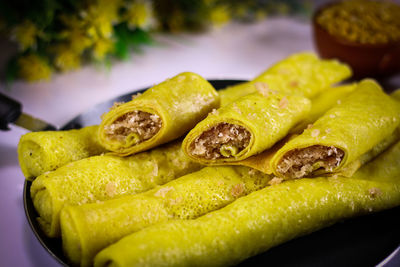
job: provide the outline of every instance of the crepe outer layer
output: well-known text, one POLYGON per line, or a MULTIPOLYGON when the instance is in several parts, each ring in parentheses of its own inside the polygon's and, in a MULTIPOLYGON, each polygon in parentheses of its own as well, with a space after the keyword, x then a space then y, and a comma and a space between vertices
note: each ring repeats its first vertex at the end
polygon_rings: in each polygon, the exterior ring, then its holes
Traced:
POLYGON ((131 101, 111 109, 103 118, 99 128, 99 139, 104 147, 121 155, 128 155, 149 149, 178 138, 191 129, 196 123, 205 118, 208 113, 213 109, 219 107, 220 103, 219 95, 210 83, 197 74, 186 72, 178 75, 159 84, 154 86, 135 98, 131 101), (124 141, 115 139, 106 134, 106 129, 125 114, 135 111, 139 111, 148 113, 160 119, 161 128, 149 139, 136 143, 131 132, 124 141))
POLYGON ((95 156, 70 163, 54 171, 42 175, 33 181, 31 188, 31 197, 35 208, 39 215, 38 221, 45 234, 51 237, 60 236, 59 214, 64 205, 78 205, 111 199, 125 195, 134 194, 149 190, 157 185, 163 184, 188 173, 198 170, 202 167, 185 156, 180 147, 182 142, 177 141, 152 150, 128 157, 121 157, 110 155, 95 156))
POLYGON ((351 69, 347 65, 334 60, 319 59, 314 53, 308 52, 302 52, 290 56, 280 61, 269 68, 264 72, 251 81, 228 87, 219 91, 221 98, 221 107, 236 100, 243 96, 256 92, 256 84, 261 82, 267 84, 271 89, 284 92, 291 94, 299 94, 309 98, 312 98, 332 85, 350 77, 351 73, 351 69))
MULTIPOLYGON (((294 151, 295 152, 301 149, 318 145, 326 147, 334 147, 343 151, 344 155, 339 164, 329 172, 337 172, 367 153, 386 139, 390 139, 393 134, 398 135, 396 131, 400 122, 400 104, 388 95, 384 93, 378 84, 372 80, 363 80, 358 86, 349 96, 328 111, 313 124, 310 128, 305 130, 302 134, 292 139, 283 146, 273 157, 271 161, 271 168, 276 176, 286 177, 278 172, 278 167, 286 153, 294 151)), ((392 138, 393 142, 399 136, 392 138)))
POLYGON ((357 88, 358 83, 351 83, 349 84, 345 84, 328 88, 327 89, 311 99, 311 103, 312 103, 310 111, 304 120, 290 131, 292 133, 301 133, 308 125, 313 123, 319 118, 324 115, 324 113, 334 106, 337 105, 338 101, 341 102, 357 88))
MULTIPOLYGON (((271 92, 266 95, 260 93, 256 93, 245 96, 236 101, 225 106, 209 114, 207 118, 199 123, 188 133, 183 142, 183 148, 185 153, 195 161, 208 164, 220 164, 226 162, 239 161, 261 152, 269 148, 282 138, 285 137, 291 128, 304 119, 310 110, 311 103, 308 99, 301 96, 287 95, 275 92, 271 92), (207 158, 195 153, 197 147, 201 147, 203 153, 205 145, 199 145, 203 133, 213 129, 221 124, 237 125, 244 128, 250 135, 249 144, 235 155, 223 156, 216 158, 207 158)), ((220 143, 221 147, 225 144, 220 143)), ((240 136, 235 137, 240 139, 240 136)))
POLYGON ((224 266, 236 264, 243 260, 289 240, 323 228, 344 219, 391 208, 400 205, 400 142, 382 155, 359 170, 353 178, 333 177, 307 178, 288 181, 259 190, 241 198, 221 209, 205 215, 195 220, 174 221, 151 226, 124 238, 100 252, 96 257, 94 266, 224 266))
POLYGON ((88 204, 80 206, 70 206, 63 209, 61 213, 61 225, 63 246, 65 253, 72 262, 84 266, 91 266, 95 255, 102 249, 118 240, 124 236, 154 224, 169 220, 186 219, 194 219, 204 214, 223 207, 238 198, 265 187, 270 180, 270 176, 262 174, 250 168, 244 167, 223 166, 221 167, 206 167, 197 172, 192 173, 143 193, 124 197, 99 203, 88 204))
POLYGON ((32 180, 36 177, 46 172, 54 170, 70 162, 91 156, 98 155, 106 151, 98 142, 97 135, 98 126, 90 126, 78 130, 56 131, 33 132, 23 135, 20 140, 18 146, 18 158, 21 169, 24 175, 28 180, 32 180))

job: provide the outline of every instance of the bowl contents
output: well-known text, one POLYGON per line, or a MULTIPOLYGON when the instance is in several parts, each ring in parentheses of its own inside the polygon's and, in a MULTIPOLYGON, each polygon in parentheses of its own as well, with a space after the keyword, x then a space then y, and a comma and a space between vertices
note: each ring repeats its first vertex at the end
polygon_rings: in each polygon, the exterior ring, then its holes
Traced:
POLYGON ((356 0, 342 1, 324 8, 319 14, 316 19, 317 23, 320 25, 332 35, 342 38, 348 41, 363 44, 383 44, 400 41, 400 5, 386 1, 356 0))

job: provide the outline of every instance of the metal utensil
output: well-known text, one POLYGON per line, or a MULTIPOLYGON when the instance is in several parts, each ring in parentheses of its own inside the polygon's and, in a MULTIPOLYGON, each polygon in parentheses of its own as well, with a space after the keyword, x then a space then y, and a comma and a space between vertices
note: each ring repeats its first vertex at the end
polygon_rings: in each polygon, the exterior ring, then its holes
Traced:
POLYGON ((28 114, 22 112, 22 105, 17 101, 8 97, 5 95, 0 93, 0 130, 10 130, 9 125, 11 123, 32 131, 39 131, 56 130, 56 127, 40 119, 34 117, 28 114))

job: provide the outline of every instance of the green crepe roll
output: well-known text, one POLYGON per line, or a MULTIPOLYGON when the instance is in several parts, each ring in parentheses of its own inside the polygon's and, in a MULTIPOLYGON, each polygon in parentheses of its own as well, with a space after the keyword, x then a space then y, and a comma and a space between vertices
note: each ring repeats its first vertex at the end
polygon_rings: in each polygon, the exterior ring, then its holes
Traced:
POLYGON ((257 90, 255 86, 253 81, 248 81, 250 82, 243 82, 230 86, 227 87, 218 91, 218 92, 220 96, 221 106, 225 106, 239 99, 244 96, 257 92, 257 90))
POLYGON ((297 178, 312 175, 320 175, 326 173, 345 172, 346 168, 354 169, 353 163, 360 159, 363 163, 380 152, 392 143, 400 138, 398 129, 400 121, 400 106, 398 102, 383 92, 380 86, 372 80, 363 80, 349 96, 328 111, 300 135, 287 142, 271 159, 271 168, 275 175, 286 179, 297 178))
POLYGON ((352 73, 349 66, 336 60, 319 59, 314 53, 306 52, 292 55, 285 60, 279 62, 254 79, 255 82, 263 82, 269 85, 272 89, 284 92, 297 93, 309 98, 311 98, 317 95, 334 84, 350 77, 352 73))
POLYGON ((346 84, 338 86, 328 88, 324 91, 311 99, 312 105, 310 111, 304 120, 294 128, 291 131, 291 133, 301 133, 308 125, 313 123, 319 118, 327 111, 338 103, 342 101, 355 90, 358 84, 356 83, 349 83, 351 84, 346 84))
POLYGON ((64 205, 78 205, 111 199, 125 195, 134 194, 149 190, 157 185, 163 184, 188 173, 199 170, 201 166, 187 158, 181 149, 181 141, 176 141, 150 151, 141 153, 128 157, 120 157, 112 155, 104 155, 91 157, 70 163, 52 172, 46 173, 36 178, 33 182, 31 188, 31 197, 35 208, 39 215, 37 219, 45 234, 50 237, 60 236, 59 214, 64 205))
POLYGON ((339 177, 326 177, 297 179, 270 186, 252 193, 237 200, 223 208, 205 215, 195 220, 186 220, 167 222, 148 227, 140 231, 127 236, 103 250, 95 258, 94 267, 106 266, 110 267, 123 266, 227 266, 236 264, 245 259, 268 250, 272 247, 287 241, 331 225, 344 219, 391 208, 400 205, 400 142, 382 155, 359 170, 353 178, 339 177))
POLYGON ((219 107, 220 103, 219 95, 210 83, 197 74, 185 72, 152 87, 142 94, 136 97, 131 101, 114 107, 107 113, 103 116, 102 121, 99 127, 99 139, 103 146, 110 150, 120 155, 124 156, 147 150, 180 137, 192 128, 196 123, 205 118, 208 113, 213 109, 219 107))
POLYGON ((98 155, 107 151, 99 144, 97 137, 98 126, 90 126, 78 130, 56 131, 33 132, 23 135, 20 140, 18 146, 18 158, 21 169, 24 175, 28 180, 32 180, 36 177, 46 172, 54 170, 70 162, 91 156, 98 155))
POLYGON ((334 60, 319 59, 314 53, 306 52, 294 54, 282 60, 275 64, 251 81, 228 87, 219 91, 221 98, 221 107, 236 100, 243 96, 256 92, 259 84, 267 84, 271 89, 291 94, 295 93, 311 98, 323 91, 334 84, 344 80, 351 75, 351 70, 347 65, 334 60))
POLYGON ((272 92, 256 93, 245 96, 209 114, 207 118, 196 125, 187 135, 182 144, 184 152, 195 161, 206 164, 220 164, 228 162, 234 162, 242 160, 259 153, 269 148, 282 138, 285 137, 291 128, 304 119, 310 110, 311 104, 310 100, 301 96, 293 95, 288 95, 270 91, 272 92))
POLYGON ((269 175, 262 174, 250 168, 238 166, 223 166, 219 167, 206 167, 197 172, 192 173, 143 193, 124 197, 99 203, 95 203, 78 206, 68 206, 63 209, 60 216, 63 246, 65 254, 74 265, 91 266, 95 255, 104 248, 129 234, 154 224, 171 220, 186 219, 193 219, 211 211, 224 207, 238 198, 265 187, 271 179, 269 175))

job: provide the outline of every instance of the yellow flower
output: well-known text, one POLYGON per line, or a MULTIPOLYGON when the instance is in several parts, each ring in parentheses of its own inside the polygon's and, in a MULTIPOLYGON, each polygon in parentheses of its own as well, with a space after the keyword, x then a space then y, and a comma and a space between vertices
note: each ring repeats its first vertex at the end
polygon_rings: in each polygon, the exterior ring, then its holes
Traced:
POLYGON ((69 45, 74 52, 81 54, 86 48, 90 47, 93 43, 92 39, 88 36, 86 27, 84 21, 80 19, 75 16, 71 16, 61 15, 60 19, 66 27, 67 29, 61 33, 62 38, 64 38, 69 44, 69 45))
POLYGON ((75 52, 79 54, 81 54, 86 48, 90 47, 93 43, 92 39, 88 37, 85 33, 79 30, 73 30, 69 32, 68 33, 68 39, 71 49, 75 52))
POLYGON ((91 26, 87 28, 87 32, 86 30, 88 36, 94 41, 94 40, 98 40, 100 37, 95 27, 93 26, 91 26))
POLYGON ((117 23, 119 20, 119 9, 121 8, 122 4, 122 0, 97 0, 97 4, 98 10, 100 14, 108 19, 113 24, 117 23))
POLYGON ((36 45, 36 38, 39 33, 39 31, 35 25, 30 21, 26 20, 21 24, 15 27, 13 31, 13 39, 14 39, 19 43, 21 50, 25 50, 36 45))
POLYGON ((231 15, 229 9, 230 8, 226 5, 218 5, 211 10, 210 17, 211 23, 217 26, 220 26, 227 23, 231 19, 231 15))
POLYGON ((50 67, 44 59, 34 54, 30 54, 19 58, 17 62, 19 70, 19 76, 23 79, 30 82, 42 80, 49 80, 51 76, 51 72, 52 72, 50 67))
POLYGON ((129 5, 127 8, 127 11, 124 17, 124 18, 127 22, 129 28, 136 28, 136 27, 144 29, 148 29, 154 25, 154 18, 153 13, 152 6, 150 2, 145 0, 137 0, 129 5))
POLYGON ((110 39, 100 38, 102 39, 98 39, 94 44, 93 51, 93 57, 98 60, 103 60, 107 53, 111 52, 114 48, 114 44, 112 40, 110 39))
POLYGON ((54 60, 54 64, 59 70, 63 71, 67 71, 79 68, 80 66, 80 54, 75 52, 75 51, 66 45, 60 45, 55 48, 56 52, 55 58, 54 60))
POLYGON ((92 25, 88 27, 89 33, 92 37, 96 37, 99 35, 107 38, 111 36, 113 32, 113 25, 118 22, 119 18, 119 10, 121 6, 121 0, 98 0, 88 7, 87 12, 82 12, 86 25, 92 25), (90 32, 95 28, 96 34, 90 32))

